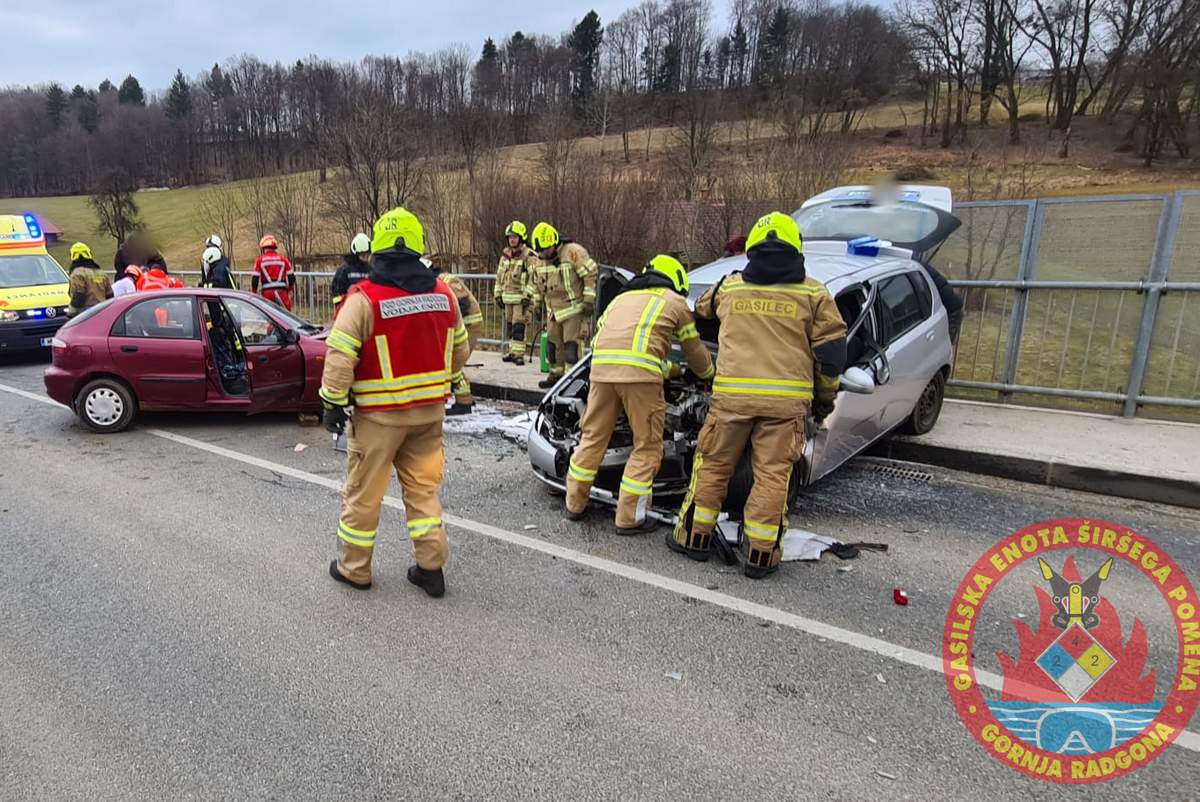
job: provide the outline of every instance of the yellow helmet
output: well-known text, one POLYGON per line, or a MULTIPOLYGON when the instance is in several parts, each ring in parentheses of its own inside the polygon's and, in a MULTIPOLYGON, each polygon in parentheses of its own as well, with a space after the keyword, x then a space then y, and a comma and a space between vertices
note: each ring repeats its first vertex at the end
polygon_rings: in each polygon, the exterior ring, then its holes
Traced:
POLYGON ((375 222, 370 246, 372 252, 377 254, 386 251, 393 251, 410 254, 419 257, 424 253, 425 245, 423 228, 419 220, 413 213, 402 207, 397 207, 385 213, 375 222))
POLYGON ((516 236, 520 238, 522 242, 527 241, 527 229, 524 223, 520 221, 514 220, 509 224, 505 230, 505 236, 516 236))
POLYGON ((687 271, 681 263, 675 258, 665 254, 660 254, 653 257, 645 266, 642 272, 656 272, 670 279, 674 288, 679 294, 687 295, 689 288, 689 279, 687 271))
POLYGON ((72 262, 78 259, 83 258, 94 261, 92 253, 89 246, 82 242, 75 242, 70 249, 70 259, 72 262))
POLYGON ((557 247, 560 242, 560 236, 558 231, 552 226, 545 222, 539 222, 535 227, 533 231, 531 244, 534 250, 539 252, 551 249, 557 247))
POLYGON ((771 243, 781 244, 794 248, 797 252, 801 252, 803 248, 801 233, 797 224, 791 217, 780 212, 771 212, 758 220, 751 229, 746 239, 746 250, 749 251, 756 247, 771 243))

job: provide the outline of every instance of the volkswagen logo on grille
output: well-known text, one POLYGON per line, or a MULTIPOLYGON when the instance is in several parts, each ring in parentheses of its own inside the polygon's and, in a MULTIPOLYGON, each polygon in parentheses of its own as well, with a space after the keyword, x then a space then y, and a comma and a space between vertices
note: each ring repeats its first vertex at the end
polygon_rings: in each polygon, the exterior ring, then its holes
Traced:
POLYGON ((57 309, 54 307, 48 307, 45 312, 46 318, 52 318, 56 317, 57 313, 57 309))

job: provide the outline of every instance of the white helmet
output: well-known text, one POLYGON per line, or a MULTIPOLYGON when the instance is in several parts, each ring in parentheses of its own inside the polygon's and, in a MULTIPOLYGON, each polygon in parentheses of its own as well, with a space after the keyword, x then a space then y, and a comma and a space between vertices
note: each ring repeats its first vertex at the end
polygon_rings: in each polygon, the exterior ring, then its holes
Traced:
POLYGON ((222 253, 219 247, 215 246, 210 246, 205 249, 201 256, 202 261, 205 265, 210 267, 222 258, 222 253))
POLYGON ((214 247, 218 249, 223 248, 223 242, 220 236, 216 233, 212 234, 206 239, 205 244, 206 248, 214 247))
POLYGON ((351 253, 356 255, 360 254, 369 253, 371 249, 371 241, 367 234, 360 232, 353 237, 350 246, 351 253))

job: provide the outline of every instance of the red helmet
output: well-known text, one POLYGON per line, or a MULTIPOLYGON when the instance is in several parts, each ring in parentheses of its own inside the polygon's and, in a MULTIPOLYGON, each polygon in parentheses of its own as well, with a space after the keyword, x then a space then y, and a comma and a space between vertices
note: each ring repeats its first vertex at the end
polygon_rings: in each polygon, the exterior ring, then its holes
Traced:
POLYGON ((272 235, 268 234, 260 238, 259 246, 260 250, 275 249, 278 247, 276 239, 272 235))

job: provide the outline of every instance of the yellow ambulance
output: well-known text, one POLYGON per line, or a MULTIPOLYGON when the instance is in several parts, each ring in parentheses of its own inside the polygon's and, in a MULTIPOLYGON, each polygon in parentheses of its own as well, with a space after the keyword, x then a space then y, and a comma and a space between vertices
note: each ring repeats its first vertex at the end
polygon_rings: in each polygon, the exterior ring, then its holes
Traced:
POLYGON ((54 335, 66 320, 69 302, 68 276, 47 250, 43 231, 35 216, 28 213, 24 215, 0 215, 0 354, 49 348, 54 335))

